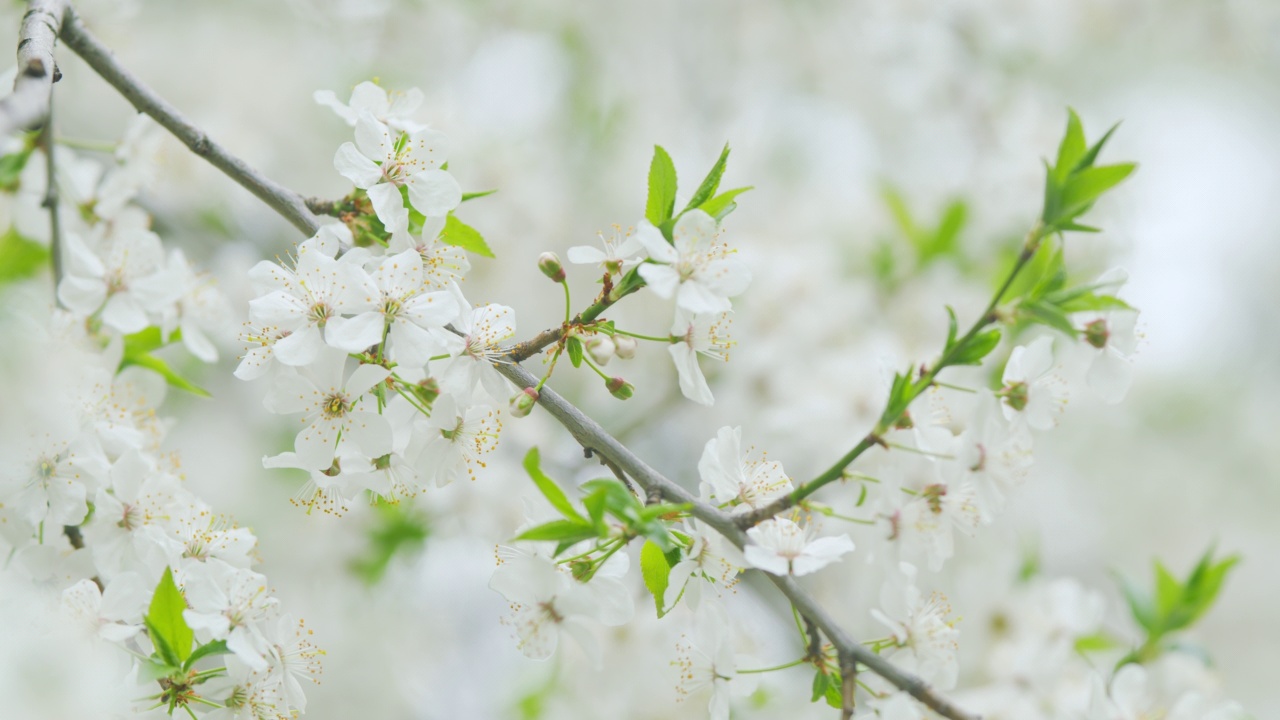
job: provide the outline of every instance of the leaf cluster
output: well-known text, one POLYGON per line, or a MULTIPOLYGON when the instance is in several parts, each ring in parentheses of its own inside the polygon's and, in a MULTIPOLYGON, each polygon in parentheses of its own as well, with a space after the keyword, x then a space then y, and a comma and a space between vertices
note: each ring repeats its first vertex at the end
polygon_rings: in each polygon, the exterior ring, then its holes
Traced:
POLYGON ((195 669, 196 663, 205 658, 229 653, 226 642, 219 640, 197 645, 192 631, 182 615, 187 606, 185 598, 174 582, 171 569, 167 566, 154 592, 144 623, 149 637, 155 649, 142 665, 140 673, 147 678, 160 681, 162 689, 157 707, 166 705, 170 716, 178 707, 184 707, 196 698, 194 687, 225 673, 223 667, 200 672, 195 669))
POLYGON ((1202 556, 1185 580, 1179 580, 1158 559, 1154 563, 1154 591, 1147 593, 1121 577, 1120 584, 1133 618, 1147 635, 1141 647, 1128 655, 1121 663, 1149 661, 1166 649, 1165 641, 1172 634, 1189 628, 1207 612, 1218 598, 1228 573, 1240 560, 1239 555, 1232 555, 1220 560, 1214 560, 1214 548, 1210 547, 1202 556))
POLYGON ((1074 110, 1069 109, 1067 130, 1060 144, 1055 163, 1051 165, 1046 161, 1046 183, 1041 223, 1048 232, 1057 233, 1068 231, 1099 232, 1095 228, 1078 223, 1077 219, 1088 211, 1101 196, 1129 176, 1136 167, 1135 163, 1123 163, 1101 166, 1095 165, 1099 153, 1119 125, 1113 126, 1092 146, 1087 145, 1081 121, 1074 110))
POLYGON ((695 209, 701 210, 719 221, 736 209, 736 197, 753 188, 748 186, 732 189, 716 195, 731 151, 726 143, 716 162, 690 198, 685 207, 678 214, 674 212, 677 189, 677 176, 673 161, 665 149, 660 146, 655 146, 648 177, 648 192, 644 217, 660 230, 669 242, 672 238, 672 230, 682 214, 695 209))
POLYGON ((635 537, 645 537, 666 552, 677 548, 677 541, 669 529, 669 519, 686 511, 685 506, 666 504, 643 505, 619 480, 599 479, 589 481, 579 486, 582 493, 580 508, 570 501, 557 482, 542 472, 538 450, 535 446, 524 456, 523 467, 545 499, 562 517, 530 528, 513 539, 519 540, 557 542, 554 555, 558 556, 574 545, 589 540, 601 541, 620 537, 625 541, 635 537), (617 525, 608 522, 606 518, 612 519, 617 525))

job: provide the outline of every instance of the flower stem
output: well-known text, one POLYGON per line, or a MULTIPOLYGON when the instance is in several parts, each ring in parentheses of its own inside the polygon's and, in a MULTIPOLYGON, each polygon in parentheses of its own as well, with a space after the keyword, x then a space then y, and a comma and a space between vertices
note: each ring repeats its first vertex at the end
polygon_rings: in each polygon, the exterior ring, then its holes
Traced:
POLYGON ((764 673, 786 669, 806 663, 808 659, 803 657, 794 661, 776 666, 764 668, 750 669, 737 669, 736 674, 745 674, 764 673))

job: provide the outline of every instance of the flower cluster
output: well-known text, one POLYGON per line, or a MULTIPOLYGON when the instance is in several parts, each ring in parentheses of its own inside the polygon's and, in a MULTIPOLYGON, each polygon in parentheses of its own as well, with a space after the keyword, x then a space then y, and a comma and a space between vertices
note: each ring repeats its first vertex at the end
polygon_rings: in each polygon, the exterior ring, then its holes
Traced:
MULTIPOLYGON (((215 341, 228 333, 229 308, 221 293, 175 249, 166 254, 145 213, 131 202, 149 174, 152 127, 141 121, 132 126, 108 170, 56 147, 57 184, 62 198, 58 252, 65 272, 56 289, 61 306, 23 332, 29 343, 13 373, 25 383, 10 389, 24 420, 20 427, 5 427, 0 478, 0 546, 9 562, 6 582, 25 582, 60 596, 63 619, 85 653, 106 642, 122 649, 108 682, 129 688, 128 699, 140 708, 160 703, 194 712, 217 708, 222 717, 290 718, 307 707, 304 685, 318 681, 320 654, 308 634, 271 593, 266 577, 254 571, 256 538, 185 487, 178 457, 161 449, 171 421, 156 413, 168 385, 203 393, 153 352, 178 340, 193 356, 210 363, 218 357, 215 341), (178 602, 164 627, 157 625, 166 596, 178 602)), ((17 193, 19 205, 45 190, 43 151, 19 145, 12 154, 25 164, 17 193)), ((21 242, 37 245, 50 236, 27 238, 15 227, 21 242)))
POLYGON ((344 144, 335 158, 336 169, 356 185, 343 221, 325 225, 287 260, 261 262, 249 273, 260 295, 250 302, 248 323, 240 338, 247 346, 235 376, 245 380, 271 378, 263 403, 274 413, 301 415, 302 425, 292 451, 264 459, 267 466, 305 469, 312 477, 297 502, 326 512, 341 513, 363 494, 397 501, 472 474, 496 444, 509 386, 489 363, 516 331, 513 309, 495 304, 472 307, 459 286, 470 266, 464 250, 446 242, 443 233, 462 197, 457 183, 444 168, 447 138, 407 119, 420 102, 419 91, 394 96, 370 83, 361 83, 346 106, 322 92, 316 97, 355 127, 356 144, 344 144))

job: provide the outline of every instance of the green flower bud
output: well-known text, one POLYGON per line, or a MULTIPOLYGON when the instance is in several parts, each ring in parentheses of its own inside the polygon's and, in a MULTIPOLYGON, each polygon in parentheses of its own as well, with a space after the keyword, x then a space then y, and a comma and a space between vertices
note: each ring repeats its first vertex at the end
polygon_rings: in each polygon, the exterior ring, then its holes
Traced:
POLYGON ((519 418, 529 416, 539 397, 538 391, 533 388, 525 388, 513 396, 510 400, 510 411, 513 417, 519 418))
POLYGON ((538 268, 543 274, 557 283, 565 281, 566 275, 559 257, 554 252, 543 252, 538 259, 538 268))
POLYGON ((631 398, 634 393, 634 386, 620 377, 614 377, 606 382, 606 386, 610 393, 616 398, 623 400, 631 398))

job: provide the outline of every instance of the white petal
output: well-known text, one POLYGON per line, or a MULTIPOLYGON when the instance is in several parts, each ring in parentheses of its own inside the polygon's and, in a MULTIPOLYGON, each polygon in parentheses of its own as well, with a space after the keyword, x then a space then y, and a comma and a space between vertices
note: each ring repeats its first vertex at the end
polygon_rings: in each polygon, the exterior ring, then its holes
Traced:
POLYGON ((789 566, 787 560, 775 551, 756 545, 752 544, 746 546, 743 551, 745 560, 749 566, 777 575, 784 576, 789 574, 789 566))
POLYGON ((663 298, 671 298, 680 282, 679 272, 671 266, 651 263, 644 263, 638 266, 637 271, 654 293, 663 298))
POLYGON ((149 321, 146 314, 134 299, 131 294, 126 292, 113 295, 109 297, 101 315, 103 322, 125 334, 138 332, 148 327, 149 321))
POLYGON ((730 301, 725 297, 717 293, 710 287, 704 283, 692 280, 681 283, 677 296, 677 306, 694 314, 714 314, 728 311, 732 307, 730 301))
POLYGON ((325 340, 330 346, 348 353, 358 353, 381 342, 385 323, 384 316, 376 312, 366 312, 350 317, 338 317, 330 319, 326 324, 324 335, 325 340))
POLYGON ((390 370, 382 366, 370 364, 361 364, 352 374, 345 386, 346 391, 353 396, 360 396, 379 383, 386 379, 390 374, 390 370))
POLYGON ((460 204, 462 195, 461 189, 455 178, 444 170, 426 170, 413 175, 405 182, 409 189, 409 202, 422 214, 429 217, 437 217, 444 216, 460 204))
POLYGON ((1127 393, 1133 379, 1133 371, 1131 362, 1120 355, 1120 353, 1108 347, 1101 350, 1089 369, 1086 378, 1088 384, 1105 403, 1114 404, 1121 402, 1127 393))
POLYGON ((282 364, 297 367, 309 365, 316 357, 323 345, 319 329, 314 325, 308 325, 277 341, 273 347, 274 358, 282 364))
POLYGON ((368 188, 367 193, 376 215, 390 233, 402 233, 407 232, 409 215, 398 187, 390 183, 382 183, 368 188))
POLYGON ((357 187, 367 189, 379 182, 382 178, 382 171, 373 161, 361 154, 354 144, 348 142, 341 145, 334 157, 334 167, 341 175, 349 180, 357 187))
POLYGON ((676 250, 665 238, 660 231, 646 220, 642 220, 639 224, 634 239, 642 246, 652 259, 664 263, 675 263, 679 258, 679 254, 676 250))
POLYGON ((57 293, 59 300, 69 309, 80 315, 91 315, 100 308, 106 297, 106 285, 101 279, 81 277, 73 275, 66 275, 59 284, 57 293))
POLYGON ((359 151, 368 158, 375 161, 386 161, 392 159, 394 152, 393 145, 395 140, 389 128, 366 111, 359 113, 355 127, 355 144, 359 151))
POLYGON ((567 258, 570 263, 579 264, 596 264, 601 263, 609 258, 601 249, 591 246, 576 246, 568 249, 567 254, 567 258))
POLYGON ((687 398, 702 405, 709 406, 713 405, 714 399, 703 374, 698 364, 697 355, 688 344, 682 342, 673 344, 668 348, 677 370, 681 392, 687 398))

